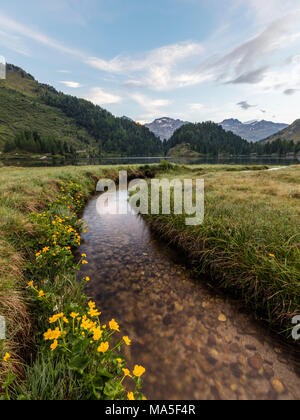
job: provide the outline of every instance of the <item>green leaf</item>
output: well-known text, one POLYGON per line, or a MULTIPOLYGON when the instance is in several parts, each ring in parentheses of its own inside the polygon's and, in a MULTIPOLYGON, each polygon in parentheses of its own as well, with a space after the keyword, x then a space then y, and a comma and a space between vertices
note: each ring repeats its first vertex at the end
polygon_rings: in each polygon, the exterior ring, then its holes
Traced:
POLYGON ((85 357, 79 356, 75 356, 70 362, 70 369, 79 372, 82 376, 84 372, 89 363, 89 359, 85 357))
POLYGON ((117 382, 113 379, 107 381, 104 388, 104 394, 110 398, 113 399, 120 393, 123 391, 123 388, 121 384, 117 382))

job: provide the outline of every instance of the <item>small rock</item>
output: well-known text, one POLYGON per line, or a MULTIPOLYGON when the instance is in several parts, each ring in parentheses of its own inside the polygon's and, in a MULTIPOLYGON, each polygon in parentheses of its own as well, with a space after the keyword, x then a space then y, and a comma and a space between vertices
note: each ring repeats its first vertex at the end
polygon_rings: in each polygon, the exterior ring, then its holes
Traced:
POLYGON ((229 350, 233 353, 240 353, 240 348, 238 344, 237 343, 233 343, 229 346, 229 350))
POLYGON ((281 381, 277 380, 279 379, 273 377, 270 382, 271 382, 271 384, 274 390, 279 394, 283 394, 285 390, 284 386, 281 381))
POLYGON ((181 306, 178 302, 175 302, 175 308, 177 312, 182 312, 184 308, 183 308, 182 304, 181 306))
POLYGON ((227 320, 226 316, 224 314, 220 314, 218 318, 219 321, 222 322, 226 322, 227 320))
POLYGON ((216 346, 217 343, 215 337, 213 335, 209 335, 207 342, 208 346, 216 346))
POLYGON ((273 376, 274 378, 274 373, 273 369, 269 366, 265 366, 264 369, 265 374, 268 379, 272 378, 273 376))
POLYGON ((238 363, 232 363, 230 366, 232 372, 235 377, 240 378, 243 374, 241 369, 238 363))
POLYGON ((263 360, 259 354, 257 352, 257 354, 250 358, 248 360, 249 365, 253 368, 257 370, 261 369, 261 368, 263 365, 263 360))
POLYGON ((251 345, 246 345, 245 348, 250 351, 256 351, 257 349, 255 346, 251 345))

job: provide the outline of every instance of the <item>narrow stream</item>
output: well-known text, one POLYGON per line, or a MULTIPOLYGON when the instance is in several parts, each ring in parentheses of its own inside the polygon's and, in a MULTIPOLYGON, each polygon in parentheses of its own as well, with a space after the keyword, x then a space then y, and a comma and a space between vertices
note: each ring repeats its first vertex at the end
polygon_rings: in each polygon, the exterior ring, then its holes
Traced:
MULTIPOLYGON (((199 280, 195 281, 182 263, 180 255, 153 237, 143 219, 133 213, 126 215, 99 215, 96 208, 97 195, 86 206, 83 220, 88 222, 89 230, 84 236, 79 253, 86 253, 89 264, 83 267, 78 277, 89 276, 91 280, 87 287, 87 294, 95 300, 106 322, 113 318, 119 322, 123 335, 128 335, 132 340, 132 346, 125 349, 130 369, 135 364, 142 364, 147 370, 144 379, 144 392, 148 399, 300 399, 300 367, 295 354, 251 318, 241 303, 216 293, 199 280)), ((120 203, 128 202, 126 193, 118 192, 114 198, 120 203)))

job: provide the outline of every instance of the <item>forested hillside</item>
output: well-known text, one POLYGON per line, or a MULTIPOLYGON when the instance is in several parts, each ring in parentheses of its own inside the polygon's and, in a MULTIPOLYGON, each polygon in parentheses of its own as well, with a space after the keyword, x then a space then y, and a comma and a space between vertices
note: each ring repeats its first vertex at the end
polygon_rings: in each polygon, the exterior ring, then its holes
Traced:
POLYGON ((185 125, 178 129, 168 141, 164 143, 165 152, 172 155, 172 151, 177 150, 179 145, 185 145, 185 150, 189 146, 191 152, 195 152, 201 155, 210 155, 215 156, 219 154, 234 155, 248 155, 252 153, 256 153, 260 155, 264 155, 277 154, 284 155, 288 153, 296 153, 300 152, 300 144, 285 140, 279 139, 271 143, 251 143, 234 134, 230 131, 226 131, 219 125, 212 122, 204 122, 206 123, 191 124, 185 125))
POLYGON ((156 156, 163 154, 161 141, 146 128, 139 125, 132 121, 114 117, 111 113, 85 100, 63 94, 56 91, 53 87, 39 83, 29 74, 14 65, 7 64, 7 80, 0 80, 0 151, 29 151, 33 153, 48 153, 49 148, 52 154, 60 154, 65 150, 72 153, 80 152, 89 155, 124 155, 156 156))

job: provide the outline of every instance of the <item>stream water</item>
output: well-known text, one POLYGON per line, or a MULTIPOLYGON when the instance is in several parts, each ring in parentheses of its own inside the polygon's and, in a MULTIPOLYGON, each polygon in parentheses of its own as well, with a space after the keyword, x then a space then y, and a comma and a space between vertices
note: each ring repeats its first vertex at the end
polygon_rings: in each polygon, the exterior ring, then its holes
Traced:
MULTIPOLYGON (((83 217, 89 227, 78 252, 87 254, 89 264, 83 267, 78 277, 89 276, 91 281, 87 286, 87 294, 96 301, 105 321, 115 318, 120 323, 121 333, 132 338, 132 345, 125 348, 125 355, 130 368, 135 364, 142 364, 147 371, 144 377, 144 393, 148 399, 282 399, 300 399, 300 374, 299 355, 278 339, 266 331, 265 327, 255 322, 240 302, 217 293, 203 281, 195 280, 189 270, 184 267, 181 256, 153 236, 142 218, 132 213, 125 215, 99 215, 96 207, 98 195, 87 204, 83 217)), ((115 197, 117 203, 127 203, 127 194, 119 191, 115 197)))

